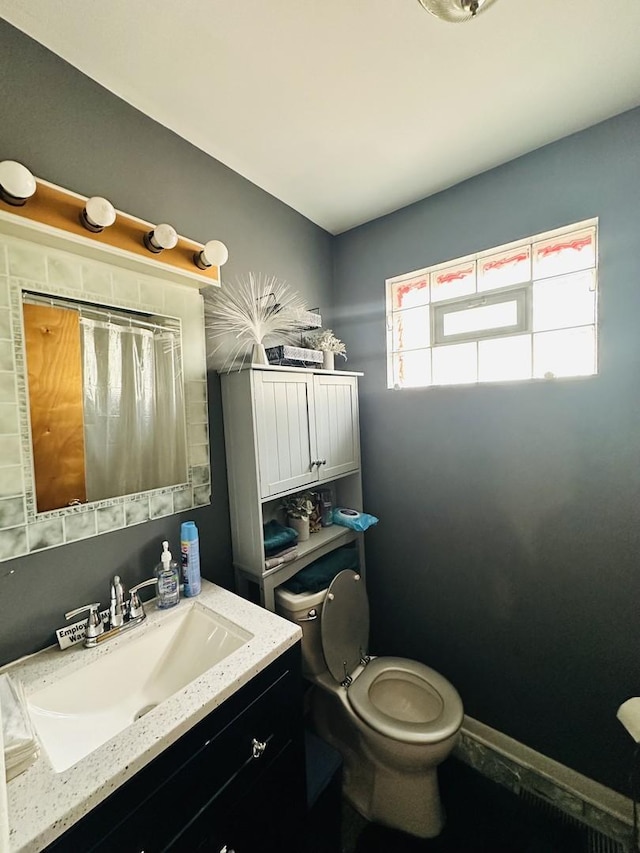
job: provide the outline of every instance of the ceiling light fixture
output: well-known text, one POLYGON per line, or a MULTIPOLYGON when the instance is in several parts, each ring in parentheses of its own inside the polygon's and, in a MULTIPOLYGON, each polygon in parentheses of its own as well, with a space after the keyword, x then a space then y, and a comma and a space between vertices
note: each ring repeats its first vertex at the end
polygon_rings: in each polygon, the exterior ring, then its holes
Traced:
POLYGON ((178 236, 176 231, 171 225, 165 224, 161 224, 154 227, 154 229, 146 233, 143 238, 145 247, 156 255, 166 249, 172 249, 178 244, 178 236))
POLYGON ((421 6, 433 15, 446 22, 459 23, 471 20, 491 6, 496 0, 418 0, 421 6))
POLYGON ((206 243, 200 251, 194 253, 194 261, 197 267, 202 270, 206 270, 213 266, 219 267, 223 265, 227 262, 229 254, 226 245, 222 242, 218 240, 211 240, 206 243))
POLYGON ((36 180, 30 171, 19 162, 11 160, 0 161, 0 199, 13 206, 22 206, 36 191, 36 180))
POLYGON ((92 233, 100 233, 107 227, 111 226, 115 222, 116 214, 114 207, 107 199, 100 197, 91 197, 86 202, 84 207, 80 213, 80 220, 83 226, 92 233))

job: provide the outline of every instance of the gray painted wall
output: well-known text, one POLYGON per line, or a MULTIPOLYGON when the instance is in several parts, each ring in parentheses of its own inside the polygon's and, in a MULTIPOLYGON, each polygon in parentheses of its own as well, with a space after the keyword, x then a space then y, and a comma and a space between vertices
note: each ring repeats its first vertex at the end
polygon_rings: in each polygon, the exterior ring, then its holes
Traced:
MULTIPOLYGON (((153 121, 145 117, 8 24, 0 20, 0 52, 3 74, 0 90, 0 159, 16 159, 27 164, 36 175, 86 196, 105 195, 117 208, 153 222, 168 221, 182 234, 203 242, 214 237, 227 243, 231 258, 223 270, 223 280, 232 283, 236 275, 252 271, 278 276, 300 292, 312 307, 329 308, 331 277, 331 237, 308 220, 153 121)), ((203 575, 232 589, 231 550, 219 380, 216 375, 209 375, 211 448, 214 496, 212 506, 0 564, 0 664, 54 642, 53 631, 64 623, 64 611, 93 600, 108 602, 109 578, 119 572, 128 586, 150 575, 159 555, 164 537, 176 544, 182 520, 193 519, 198 524, 203 575)))
POLYGON ((632 742, 614 716, 621 701, 640 692, 640 411, 638 377, 640 373, 640 252, 640 110, 636 110, 542 149, 336 239, 334 269, 336 327, 348 346, 349 367, 366 371, 360 387, 365 508, 380 517, 380 524, 367 534, 367 570, 373 622, 373 651, 414 657, 441 671, 457 686, 469 714, 581 772, 625 792, 632 742), (600 374, 592 379, 399 391, 386 391, 384 278, 595 216, 600 217, 600 374))

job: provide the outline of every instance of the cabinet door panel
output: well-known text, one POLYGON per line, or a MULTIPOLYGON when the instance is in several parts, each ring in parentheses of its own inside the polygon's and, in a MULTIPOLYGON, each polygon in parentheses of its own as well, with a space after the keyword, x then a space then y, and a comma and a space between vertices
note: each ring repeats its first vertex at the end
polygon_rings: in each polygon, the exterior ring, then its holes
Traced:
POLYGON ((317 467, 312 464, 317 457, 313 401, 312 377, 303 374, 258 372, 255 375, 256 419, 261 490, 261 496, 266 497, 312 484, 318 480, 317 467))
POLYGON ((305 825, 306 802, 301 772, 301 758, 295 744, 289 743, 275 758, 269 767, 250 784, 234 782, 217 800, 199 814, 197 820, 162 853, 222 853, 225 849, 243 853, 299 853, 305 825), (286 800, 282 795, 287 790, 286 800))
POLYGON ((332 375, 315 375, 314 380, 316 428, 318 459, 325 461, 319 468, 320 480, 328 480, 349 472, 358 470, 360 466, 358 415, 357 384, 355 377, 343 377, 332 375))

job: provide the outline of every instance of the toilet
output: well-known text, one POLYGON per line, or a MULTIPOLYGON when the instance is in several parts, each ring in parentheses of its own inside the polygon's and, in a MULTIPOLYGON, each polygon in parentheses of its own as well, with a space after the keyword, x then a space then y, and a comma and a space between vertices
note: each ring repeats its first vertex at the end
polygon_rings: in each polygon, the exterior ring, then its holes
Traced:
POLYGON ((444 826, 444 817, 439 794, 436 768, 450 753, 456 743, 463 718, 462 702, 455 688, 440 674, 420 662, 398 657, 368 657, 369 611, 364 581, 353 570, 344 570, 337 575, 327 589, 312 593, 292 593, 282 588, 276 589, 276 612, 299 624, 303 631, 302 651, 304 676, 314 684, 310 699, 310 712, 313 726, 321 738, 339 750, 344 762, 343 795, 365 819, 424 838, 436 837, 444 826))

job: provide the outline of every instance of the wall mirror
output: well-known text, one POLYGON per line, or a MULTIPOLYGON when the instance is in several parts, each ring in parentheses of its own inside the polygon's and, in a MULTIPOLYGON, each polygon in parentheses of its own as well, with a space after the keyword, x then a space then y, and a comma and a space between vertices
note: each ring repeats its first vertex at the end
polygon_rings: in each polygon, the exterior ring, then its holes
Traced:
POLYGON ((181 328, 179 320, 148 313, 119 311, 113 307, 64 299, 23 289, 23 330, 36 508, 37 513, 187 483, 184 393, 181 360, 181 328))
POLYGON ((78 251, 78 247, 18 232, 4 221, 0 222, 0 561, 208 504, 211 496, 209 457, 205 342, 202 298, 196 286, 168 279, 162 268, 156 272, 103 255, 99 247, 78 251))

